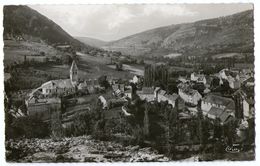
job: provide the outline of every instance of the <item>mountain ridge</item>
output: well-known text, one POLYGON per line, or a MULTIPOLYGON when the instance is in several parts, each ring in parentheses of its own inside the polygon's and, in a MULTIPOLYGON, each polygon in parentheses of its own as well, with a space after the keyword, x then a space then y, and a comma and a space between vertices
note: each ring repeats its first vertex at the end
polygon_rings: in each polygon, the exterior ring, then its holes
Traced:
POLYGON ((136 55, 163 55, 171 53, 194 54, 211 54, 236 51, 243 52, 253 52, 254 43, 253 20, 253 10, 248 10, 227 16, 197 21, 189 23, 178 24, 174 24, 167 26, 160 27, 148 30, 131 35, 115 41, 110 42, 102 48, 109 50, 120 51, 125 54, 136 55))
POLYGON ((88 45, 95 47, 101 47, 107 44, 109 42, 105 41, 98 39, 90 37, 76 36, 74 36, 74 38, 88 45))
POLYGON ((52 45, 59 44, 70 44, 75 47, 82 48, 91 48, 91 47, 79 41, 74 38, 61 27, 53 21, 47 17, 43 15, 37 11, 25 5, 6 5, 8 6, 4 6, 3 13, 4 11, 3 27, 4 25, 4 36, 6 39, 8 35, 15 36, 20 36, 29 35, 35 37, 37 37, 43 40, 47 43, 52 45))

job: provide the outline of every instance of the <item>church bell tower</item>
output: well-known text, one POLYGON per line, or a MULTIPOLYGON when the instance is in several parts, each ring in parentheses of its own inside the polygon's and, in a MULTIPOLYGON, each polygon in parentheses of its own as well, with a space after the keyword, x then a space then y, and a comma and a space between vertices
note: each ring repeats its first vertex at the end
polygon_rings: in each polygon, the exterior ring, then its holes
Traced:
POLYGON ((75 61, 73 60, 70 70, 70 79, 73 86, 76 86, 78 83, 78 68, 75 61))

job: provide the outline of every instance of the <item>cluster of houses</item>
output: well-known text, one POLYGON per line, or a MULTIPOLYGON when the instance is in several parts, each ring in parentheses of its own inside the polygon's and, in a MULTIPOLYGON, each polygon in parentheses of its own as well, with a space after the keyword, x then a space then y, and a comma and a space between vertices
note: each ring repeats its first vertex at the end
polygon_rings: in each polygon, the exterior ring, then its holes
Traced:
POLYGON ((217 95, 211 94, 206 95, 201 101, 201 109, 203 113, 203 115, 207 116, 211 119, 216 120, 214 119, 219 119, 222 124, 226 123, 228 120, 234 117, 235 117, 235 105, 234 101, 230 98, 224 97, 217 95))
MULTIPOLYGON (((254 117, 254 77, 250 71, 244 71, 240 72, 224 69, 212 76, 207 76, 200 73, 191 73, 190 78, 186 78, 180 77, 178 86, 177 84, 178 93, 169 94, 163 89, 159 87, 148 87, 138 86, 142 79, 138 76, 135 76, 126 84, 114 79, 110 79, 108 80, 112 88, 114 96, 116 96, 116 100, 112 102, 108 102, 104 97, 100 96, 99 99, 103 104, 103 108, 107 108, 111 105, 115 105, 124 103, 128 100, 132 100, 134 92, 139 98, 148 102, 167 102, 170 106, 174 108, 178 100, 178 106, 181 105, 184 109, 184 105, 195 113, 201 108, 203 115, 214 120, 218 119, 223 124, 227 122, 238 115, 242 119, 249 119, 254 117), (219 85, 223 84, 224 81, 228 82, 229 87, 234 90, 232 97, 224 97, 219 94, 210 92, 211 83, 214 78, 219 78, 219 85), (203 87, 203 91, 195 88, 199 85, 203 87), (137 88, 134 90, 131 84, 135 84, 137 88)), ((70 69, 70 79, 51 80, 43 84, 37 89, 33 90, 26 101, 27 110, 29 115, 40 114, 44 112, 49 112, 51 115, 51 110, 60 106, 61 100, 56 96, 72 94, 78 91, 87 91, 90 93, 94 93, 95 89, 102 89, 97 80, 85 80, 80 82, 78 76, 78 68, 74 60, 70 69)))
MULTIPOLYGON (((185 103, 186 107, 191 107, 191 110, 198 112, 198 109, 201 109, 204 116, 208 117, 210 119, 214 120, 219 119, 221 124, 224 124, 234 117, 237 117, 238 113, 243 114, 239 117, 246 120, 254 117, 254 79, 252 71, 248 70, 236 71, 227 69, 223 69, 218 73, 212 76, 207 76, 203 74, 198 73, 191 73, 190 78, 188 79, 181 76, 179 80, 180 82, 177 87, 178 89, 178 94, 169 94, 164 90, 158 87, 142 87, 142 89, 135 92, 142 100, 146 100, 147 102, 151 102, 155 101, 160 102, 166 102, 174 108, 177 100, 185 103), (229 87, 235 92, 230 96, 226 98, 219 93, 214 93, 210 91, 211 82, 215 78, 219 78, 219 87, 224 81, 228 82, 229 87), (199 84, 204 86, 204 91, 201 92, 193 88, 195 84, 199 84)), ((131 96, 129 93, 127 96, 131 96)))
POLYGON ((28 97, 25 101, 25 103, 27 107, 27 114, 31 116, 33 116, 37 115, 41 117, 41 119, 46 119, 50 118, 51 114, 51 111, 57 109, 55 110, 60 109, 61 105, 61 101, 60 97, 68 95, 73 94, 77 91, 87 92, 90 93, 94 93, 98 90, 104 88, 99 85, 97 79, 80 81, 78 77, 78 68, 75 61, 73 61, 70 70, 70 77, 69 79, 65 79, 51 80, 47 82, 42 84, 41 86, 33 90, 28 96, 28 97))
MULTIPOLYGON (((178 87, 178 93, 169 94, 164 90, 159 87, 143 87, 136 91, 136 93, 142 100, 146 100, 148 102, 166 102, 174 108, 178 99, 178 103, 185 103, 186 107, 196 113, 201 108, 203 115, 213 120, 219 119, 221 124, 224 124, 239 114, 239 111, 241 115, 240 118, 245 119, 249 119, 254 117, 254 81, 252 71, 248 70, 243 70, 239 72, 234 70, 224 69, 218 73, 211 76, 207 76, 203 74, 192 72, 189 78, 180 77, 178 87), (210 88, 212 85, 212 80, 216 78, 219 80, 217 85, 221 86, 225 80, 234 93, 231 96, 227 97, 222 96, 221 93, 211 92, 210 88), (197 90, 194 85, 199 85, 203 86, 203 91, 197 90)), ((112 85, 115 95, 119 96, 121 95, 127 97, 131 99, 133 91, 132 92, 131 86, 127 87, 123 84, 115 84, 112 85)), ((138 78, 135 76, 130 82, 137 84, 138 78)))

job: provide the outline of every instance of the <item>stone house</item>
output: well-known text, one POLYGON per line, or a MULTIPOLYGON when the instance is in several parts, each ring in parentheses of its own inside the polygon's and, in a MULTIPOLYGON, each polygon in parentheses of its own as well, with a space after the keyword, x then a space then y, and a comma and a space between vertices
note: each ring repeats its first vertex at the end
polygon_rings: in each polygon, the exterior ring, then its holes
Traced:
POLYGON ((235 92, 233 96, 234 96, 236 106, 236 110, 239 117, 239 118, 250 119, 254 117, 255 111, 254 104, 255 106, 254 95, 254 87, 245 86, 235 92))
POLYGON ((203 83, 205 86, 207 82, 205 75, 203 74, 198 74, 194 72, 192 73, 191 74, 190 78, 192 82, 193 81, 194 81, 198 83, 203 83))
POLYGON ((197 105, 199 101, 200 101, 202 97, 200 93, 196 90, 190 88, 189 85, 185 84, 180 84, 176 87, 178 87, 178 93, 180 97, 184 100, 184 102, 194 105, 197 105))
POLYGON ((143 100, 146 100, 148 102, 154 101, 154 89, 150 87, 143 87, 141 91, 138 91, 136 92, 139 97, 143 100))
POLYGON ((234 114, 235 110, 235 105, 234 101, 230 98, 228 98, 212 94, 209 94, 203 98, 201 102, 201 108, 202 110, 204 115, 208 114, 208 113, 212 107, 214 107, 222 110, 226 110, 231 113, 234 114))
POLYGON ((222 125, 226 123, 230 120, 234 118, 234 114, 231 113, 224 109, 219 108, 215 107, 211 107, 211 108, 207 114, 207 116, 209 119, 216 120, 216 119, 220 120, 220 124, 222 124, 222 125))

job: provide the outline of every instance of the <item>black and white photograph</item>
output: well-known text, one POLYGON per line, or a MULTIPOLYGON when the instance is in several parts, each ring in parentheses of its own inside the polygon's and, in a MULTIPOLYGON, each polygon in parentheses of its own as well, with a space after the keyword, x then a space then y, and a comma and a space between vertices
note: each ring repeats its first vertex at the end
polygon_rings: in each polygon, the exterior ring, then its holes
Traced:
POLYGON ((3 81, 4 91, 2 92, 4 109, 4 121, 1 125, 5 132, 0 134, 4 137, 4 154, 7 163, 72 163, 159 162, 241 161, 255 161, 255 82, 254 3, 246 3, 148 4, 123 4, 41 4, 3 5, 3 12, 3 81))

